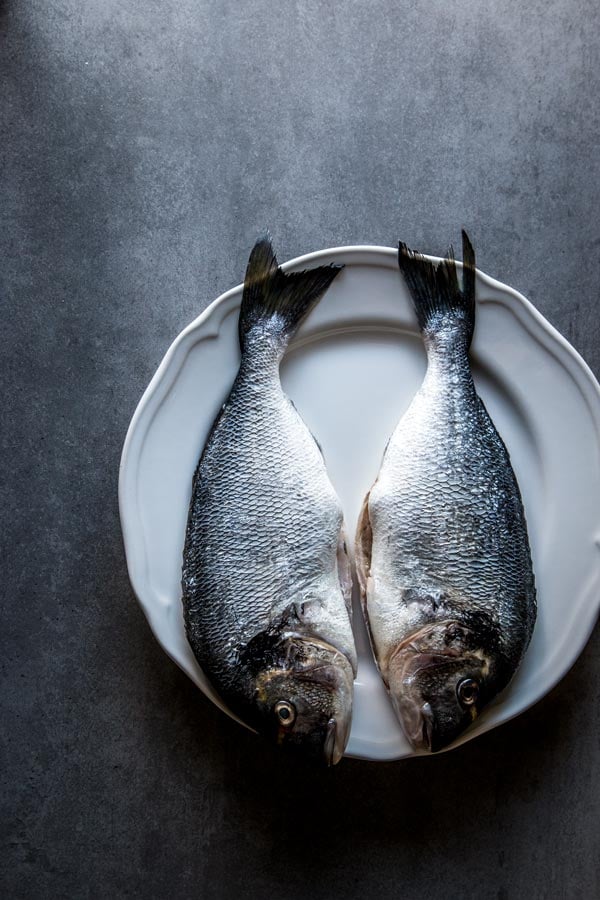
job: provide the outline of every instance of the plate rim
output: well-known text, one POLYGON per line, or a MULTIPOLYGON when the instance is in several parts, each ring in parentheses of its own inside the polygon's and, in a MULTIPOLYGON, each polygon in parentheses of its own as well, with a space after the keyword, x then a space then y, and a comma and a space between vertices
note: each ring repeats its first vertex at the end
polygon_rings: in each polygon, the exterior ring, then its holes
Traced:
MULTIPOLYGON (((119 512, 128 574, 133 591, 155 638, 163 650, 186 675, 190 675, 163 640, 160 631, 153 627, 153 609, 143 597, 153 591, 147 575, 147 556, 140 552, 140 542, 135 541, 135 529, 129 522, 131 510, 130 498, 135 498, 137 466, 131 466, 137 436, 141 447, 155 415, 150 416, 141 435, 138 430, 153 403, 159 408, 161 400, 155 398, 164 382, 164 377, 178 356, 185 351, 165 391, 166 395, 191 347, 197 342, 189 340, 215 313, 220 307, 242 294, 243 287, 240 283, 219 295, 173 339, 137 404, 127 430, 119 464, 118 495, 119 512)), ((525 296, 515 289, 477 269, 476 276, 481 285, 499 293, 529 332, 527 318, 538 326, 534 336, 538 341, 544 336, 543 344, 566 370, 579 389, 593 420, 598 444, 600 448, 600 385, 592 370, 580 354, 525 296), (555 353, 558 346, 563 353, 555 353)), ((350 265, 359 265, 397 269, 397 249, 378 245, 359 244, 327 248, 307 253, 280 264, 283 271, 292 271, 335 260, 350 265)), ((547 696, 570 670, 587 644, 600 616, 600 595, 584 636, 580 639, 574 656, 557 669, 539 694, 499 722, 482 723, 483 727, 473 734, 465 733, 444 752, 450 751, 513 719, 547 696)), ((345 756, 374 761, 388 761, 438 755, 417 753, 394 757, 382 757, 346 753, 345 756)), ((214 691, 199 688, 222 709, 222 704, 214 691)), ((202 334, 202 339, 218 336, 220 325, 215 331, 202 334)), ((436 263, 442 258, 423 254, 426 259, 436 263)), ((227 714, 246 727, 238 717, 225 710, 227 714)), ((597 568, 600 576, 600 553, 597 568)))

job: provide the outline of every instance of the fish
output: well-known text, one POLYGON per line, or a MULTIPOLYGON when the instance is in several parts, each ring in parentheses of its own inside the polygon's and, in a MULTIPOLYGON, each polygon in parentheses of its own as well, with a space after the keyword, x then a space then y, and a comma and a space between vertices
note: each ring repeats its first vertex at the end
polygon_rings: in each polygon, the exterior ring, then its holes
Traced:
POLYGON ((268 235, 258 240, 251 253, 245 276, 239 319, 240 365, 233 386, 214 423, 194 474, 183 555, 182 596, 186 634, 198 663, 225 705, 245 724, 281 746, 331 766, 341 759, 350 733, 354 679, 358 663, 351 622, 351 572, 342 507, 326 471, 322 450, 281 386, 279 367, 288 344, 305 318, 343 268, 332 264, 290 274, 280 269, 268 235))
POLYGON ((399 243, 398 265, 409 290, 426 351, 428 367, 422 384, 391 436, 376 479, 364 501, 357 528, 356 563, 363 611, 376 662, 397 716, 414 750, 436 753, 456 740, 494 697, 506 687, 519 666, 530 641, 536 618, 536 592, 526 520, 520 491, 506 447, 475 388, 468 354, 475 324, 475 251, 463 230, 462 288, 452 250, 437 265, 399 243))

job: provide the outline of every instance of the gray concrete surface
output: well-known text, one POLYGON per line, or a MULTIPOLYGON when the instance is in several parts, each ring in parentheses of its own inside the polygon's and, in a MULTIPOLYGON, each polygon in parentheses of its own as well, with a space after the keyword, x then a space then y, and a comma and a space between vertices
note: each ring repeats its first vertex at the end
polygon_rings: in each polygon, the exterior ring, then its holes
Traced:
POLYGON ((282 259, 325 246, 358 242, 392 244, 398 239, 439 254, 464 224, 471 232, 482 269, 523 291, 600 373, 599 308, 600 107, 599 8, 595 0, 500 0, 496 2, 268 0, 0 0, 1 135, 0 258, 2 400, 2 809, 1 896, 8 898, 368 898, 591 898, 599 896, 599 630, 573 669, 554 692, 521 718, 445 757, 397 764, 342 763, 335 771, 315 772, 282 758, 215 710, 159 649, 134 600, 126 572, 116 502, 118 461, 125 431, 138 399, 172 338, 217 294, 238 282, 257 231, 270 226, 282 259))

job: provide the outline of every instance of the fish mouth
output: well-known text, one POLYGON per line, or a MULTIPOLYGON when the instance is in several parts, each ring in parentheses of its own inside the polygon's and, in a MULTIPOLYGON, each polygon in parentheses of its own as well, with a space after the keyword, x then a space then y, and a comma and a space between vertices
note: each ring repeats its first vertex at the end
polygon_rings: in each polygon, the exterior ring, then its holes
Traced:
MULTIPOLYGON (((296 677, 303 681, 308 681, 322 685, 334 691, 341 692, 343 699, 351 697, 354 678, 354 674, 351 663, 345 655, 334 646, 320 639, 294 635, 293 639, 302 641, 304 647, 314 647, 316 651, 317 661, 309 664, 300 672, 296 671, 296 677)), ((327 724, 325 739, 323 745, 323 757, 327 766, 335 766, 342 758, 348 741, 351 725, 351 704, 345 710, 342 702, 327 724)))
POLYGON ((433 752, 438 749, 437 745, 434 713, 431 704, 420 697, 418 692, 412 690, 411 686, 421 673, 429 669, 445 669, 461 655, 451 651, 445 652, 427 653, 419 652, 416 648, 404 646, 400 652, 395 654, 396 669, 402 689, 389 691, 392 704, 406 736, 414 750, 433 752))
POLYGON ((342 759, 349 737, 352 717, 351 704, 344 708, 345 702, 352 692, 353 674, 351 666, 346 657, 336 651, 337 655, 342 657, 343 663, 337 660, 311 666, 301 673, 295 676, 301 680, 319 684, 333 691, 341 692, 343 700, 337 707, 335 716, 331 717, 327 723, 326 732, 323 748, 323 757, 327 766, 334 766, 342 759))
POLYGON ((328 723, 326 738, 324 744, 324 758, 327 765, 330 766, 336 765, 343 757, 349 734, 350 724, 350 720, 339 722, 335 718, 331 718, 328 723))
POLYGON ((429 703, 425 702, 420 704, 408 697, 392 698, 392 702, 407 738, 415 750, 423 750, 431 752, 433 747, 434 721, 433 711, 429 703))

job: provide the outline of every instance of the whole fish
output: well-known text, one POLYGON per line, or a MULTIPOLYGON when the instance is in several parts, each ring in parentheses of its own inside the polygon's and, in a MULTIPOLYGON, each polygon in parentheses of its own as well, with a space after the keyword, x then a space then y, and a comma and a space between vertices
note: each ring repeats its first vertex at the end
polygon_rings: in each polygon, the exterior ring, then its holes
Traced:
POLYGON ((251 727, 280 743, 335 764, 343 754, 350 728, 356 653, 350 619, 351 577, 344 538, 342 508, 326 472, 321 450, 280 385, 279 365, 291 337, 341 269, 338 265, 285 275, 278 266, 268 237, 255 244, 246 271, 239 321, 241 362, 233 387, 215 422, 195 472, 184 551, 182 586, 187 637, 199 664, 227 706, 251 727))
POLYGON ((461 291, 452 252, 436 266, 400 243, 398 264, 409 288, 427 353, 427 372, 421 387, 389 441, 377 479, 365 501, 357 534, 357 564, 365 616, 376 660, 402 726, 413 748, 438 751, 457 738, 493 697, 507 685, 519 665, 530 640, 536 616, 536 596, 525 517, 519 488, 505 447, 474 387, 468 355, 475 322, 475 254, 467 236, 463 231, 463 274, 461 291))

